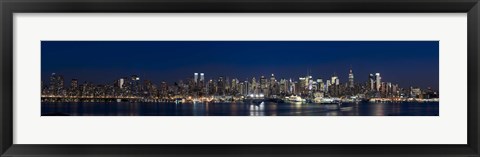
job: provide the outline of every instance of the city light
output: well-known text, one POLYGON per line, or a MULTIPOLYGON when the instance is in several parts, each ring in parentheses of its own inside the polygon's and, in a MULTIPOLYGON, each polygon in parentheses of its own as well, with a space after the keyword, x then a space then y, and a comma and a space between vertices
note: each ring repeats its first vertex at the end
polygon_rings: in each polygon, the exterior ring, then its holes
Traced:
POLYGON ((328 81, 321 78, 315 78, 311 75, 295 77, 287 79, 283 78, 276 80, 274 73, 268 78, 264 76, 249 79, 241 81, 239 79, 220 76, 215 79, 213 78, 205 83, 205 73, 194 73, 193 76, 175 83, 168 83, 162 80, 158 86, 153 81, 147 80, 140 81, 140 77, 136 75, 132 75, 130 80, 126 77, 118 78, 110 84, 94 84, 90 82, 86 82, 82 84, 76 79, 72 79, 69 86, 65 84, 63 76, 54 73, 50 76, 48 84, 42 84, 42 101, 62 101, 66 102, 91 101, 114 101, 169 102, 200 101, 217 102, 244 101, 248 99, 271 99, 284 101, 317 102, 321 103, 330 102, 344 102, 367 101, 376 102, 395 101, 410 101, 423 102, 438 101, 439 96, 437 91, 429 88, 423 89, 416 87, 411 87, 405 88, 391 82, 385 82, 380 73, 370 73, 367 82, 355 82, 353 70, 351 68, 347 73, 348 78, 346 82, 340 82, 340 78, 335 72, 328 81))

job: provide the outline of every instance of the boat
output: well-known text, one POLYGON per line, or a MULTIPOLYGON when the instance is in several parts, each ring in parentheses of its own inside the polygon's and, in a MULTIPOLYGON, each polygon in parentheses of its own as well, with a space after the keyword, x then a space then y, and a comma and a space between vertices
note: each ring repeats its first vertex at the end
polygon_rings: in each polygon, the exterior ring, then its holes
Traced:
POLYGON ((336 98, 329 97, 325 98, 315 99, 317 101, 315 101, 316 103, 325 104, 337 104, 341 103, 340 98, 336 98))
POLYGON ((287 97, 287 100, 293 102, 305 102, 306 100, 301 98, 300 96, 295 96, 297 95, 293 96, 287 97))

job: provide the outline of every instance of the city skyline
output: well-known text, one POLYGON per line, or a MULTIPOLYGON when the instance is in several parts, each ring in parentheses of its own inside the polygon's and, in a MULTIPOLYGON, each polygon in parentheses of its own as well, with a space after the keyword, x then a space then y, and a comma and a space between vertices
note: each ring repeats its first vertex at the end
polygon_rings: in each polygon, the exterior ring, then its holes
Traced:
POLYGON ((316 79, 320 78, 327 80, 334 74, 340 77, 341 82, 348 81, 348 70, 352 68, 356 77, 356 82, 366 82, 370 73, 383 73, 386 79, 393 83, 400 84, 405 87, 410 86, 425 88, 429 87, 438 90, 438 41, 283 41, 131 41, 42 41, 42 81, 47 81, 50 74, 55 73, 61 74, 68 80, 75 78, 79 80, 102 84, 110 83, 115 79, 136 74, 157 84, 163 81, 171 83, 192 77, 193 73, 205 73, 205 80, 215 79, 220 76, 234 78, 241 80, 258 78, 263 75, 267 77, 273 73, 278 79, 283 78, 297 80, 308 73, 316 79))
POLYGON ((41 96, 42 116, 227 116, 420 116, 439 116, 440 93, 439 88, 439 41, 433 41, 41 41, 41 96))
POLYGON ((147 79, 141 79, 141 76, 135 75, 128 77, 122 77, 115 80, 108 84, 96 84, 85 81, 83 84, 76 79, 71 79, 69 86, 63 76, 52 73, 48 82, 42 84, 42 101, 59 101, 58 97, 64 101, 79 101, 79 99, 89 98, 108 99, 132 99, 149 102, 166 101, 172 101, 180 98, 190 100, 199 98, 204 101, 226 101, 232 101, 243 100, 251 98, 262 98, 279 100, 291 96, 299 96, 318 99, 339 98, 347 101, 370 100, 374 101, 378 99, 385 101, 438 101, 439 91, 429 88, 424 89, 417 87, 412 87, 406 88, 384 79, 380 73, 373 73, 369 74, 369 81, 365 82, 355 82, 355 76, 352 69, 349 69, 348 81, 342 82, 338 76, 334 75, 329 79, 315 78, 308 74, 295 80, 282 78, 278 80, 273 73, 270 77, 262 76, 257 79, 255 78, 243 80, 221 76, 216 79, 205 79, 205 73, 194 73, 192 77, 171 84, 166 82, 161 82, 158 85, 152 81, 147 79))
MULTIPOLYGON (((181 82, 187 82, 190 80, 195 80, 200 81, 203 79, 204 82, 212 81, 218 81, 219 78, 223 78, 227 81, 235 80, 244 81, 250 81, 253 79, 259 80, 261 77, 269 78, 274 75, 276 81, 283 79, 288 81, 297 82, 301 79, 309 76, 313 77, 311 79, 316 81, 316 80, 320 79, 324 81, 323 84, 328 83, 325 81, 332 81, 333 76, 338 80, 339 84, 344 84, 350 87, 350 81, 354 82, 354 84, 361 84, 368 83, 368 80, 360 82, 356 81, 358 77, 353 71, 353 69, 350 69, 346 77, 342 77, 335 73, 328 77, 316 77, 308 72, 307 71, 305 75, 301 76, 286 78, 278 78, 275 74, 256 76, 250 77, 243 79, 236 77, 224 76, 208 77, 208 74, 201 72, 197 72, 176 81, 171 82, 163 81, 157 81, 134 74, 110 79, 110 81, 106 83, 100 83, 87 80, 83 80, 77 77, 69 78, 65 78, 62 74, 54 73, 50 73, 49 78, 54 75, 61 76, 65 83, 65 87, 70 86, 68 82, 74 80, 78 81, 78 84, 86 83, 90 83, 96 85, 109 85, 113 84, 120 79, 131 79, 131 77, 137 77, 140 82, 148 81, 154 84, 159 84, 164 82, 170 85, 177 84, 181 82)), ((421 88, 425 89, 429 88, 433 90, 439 90, 431 87, 407 86, 403 85, 402 88, 412 87, 417 88, 421 88)), ((374 72, 363 76, 367 77, 371 77, 373 75, 380 74, 382 73, 374 72)), ((398 84, 397 82, 389 80, 389 81, 384 83, 389 83, 398 84)), ((48 84, 51 80, 42 80, 42 82, 48 84)), ((385 81, 385 77, 380 77, 385 81)))

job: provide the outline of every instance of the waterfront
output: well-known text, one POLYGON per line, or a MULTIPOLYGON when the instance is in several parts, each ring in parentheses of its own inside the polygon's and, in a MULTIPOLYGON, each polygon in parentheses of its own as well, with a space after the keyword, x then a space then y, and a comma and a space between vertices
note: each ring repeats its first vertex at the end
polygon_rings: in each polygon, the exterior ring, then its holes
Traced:
POLYGON ((339 106, 338 104, 324 104, 302 103, 282 103, 266 102, 262 104, 238 103, 185 103, 181 104, 171 103, 140 103, 118 102, 80 102, 76 103, 72 102, 61 102, 57 103, 49 102, 42 102, 41 107, 42 116, 439 116, 439 102, 426 102, 422 103, 416 102, 384 103, 358 102, 360 103, 343 103, 339 106))

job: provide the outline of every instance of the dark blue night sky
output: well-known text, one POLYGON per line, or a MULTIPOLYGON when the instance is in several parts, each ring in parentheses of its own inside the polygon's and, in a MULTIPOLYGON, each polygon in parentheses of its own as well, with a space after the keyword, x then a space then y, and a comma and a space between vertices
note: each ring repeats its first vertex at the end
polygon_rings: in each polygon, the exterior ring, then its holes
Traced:
POLYGON ((269 77, 273 72, 277 79, 284 78, 297 80, 301 76, 305 76, 309 70, 314 78, 329 79, 335 72, 343 84, 347 80, 349 68, 352 67, 356 82, 366 82, 369 73, 381 73, 382 81, 397 83, 402 87, 416 86, 424 88, 428 86, 438 90, 439 82, 439 41, 433 41, 41 41, 41 65, 42 81, 47 82, 51 72, 63 75, 68 85, 70 79, 77 78, 81 82, 87 81, 95 83, 111 83, 116 79, 137 74, 143 79, 152 80, 157 84, 162 81, 166 81, 170 83, 193 76, 194 72, 205 72, 205 79, 215 78, 222 76, 237 78, 242 81, 254 77, 258 78, 262 75, 269 77))

